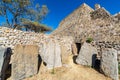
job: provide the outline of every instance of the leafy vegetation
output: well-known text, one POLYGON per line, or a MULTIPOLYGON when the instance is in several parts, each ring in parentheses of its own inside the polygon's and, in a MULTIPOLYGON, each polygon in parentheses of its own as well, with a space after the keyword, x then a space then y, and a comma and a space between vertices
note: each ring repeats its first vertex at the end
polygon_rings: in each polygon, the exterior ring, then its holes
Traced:
MULTIPOLYGON (((38 23, 38 22, 27 20, 23 21, 22 23, 25 27, 26 31, 31 30, 36 32, 40 32, 44 33, 45 32, 53 30, 51 28, 46 26, 46 25, 38 23)), ((18 27, 17 27, 18 29, 20 28, 18 27)))
POLYGON ((89 43, 91 43, 93 40, 93 38, 87 38, 86 42, 89 43))
POLYGON ((53 67, 51 74, 55 74, 55 71, 53 67))
POLYGON ((40 24, 41 22, 46 16, 48 12, 48 9, 46 5, 39 6, 41 5, 37 4, 34 4, 34 1, 32 0, 0 0, 0 16, 2 16, 6 19, 6 23, 2 24, 7 27, 20 29, 24 27, 27 28, 28 28, 29 25, 29 30, 34 31, 35 29, 35 32, 39 32, 41 31, 43 32, 51 30, 51 29, 44 25, 44 26, 40 24), (30 21, 26 23, 27 22, 23 22, 25 21, 23 20, 30 21), (32 27, 30 26, 32 23, 32 27))

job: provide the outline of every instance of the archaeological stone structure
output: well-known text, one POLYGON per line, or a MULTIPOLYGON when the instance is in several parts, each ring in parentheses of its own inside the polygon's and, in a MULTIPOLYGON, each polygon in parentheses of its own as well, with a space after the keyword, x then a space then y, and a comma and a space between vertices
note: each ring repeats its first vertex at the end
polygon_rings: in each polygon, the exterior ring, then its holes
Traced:
POLYGON ((84 43, 83 46, 82 46, 80 51, 76 60, 77 63, 83 65, 94 66, 95 62, 95 60, 97 56, 95 58, 95 55, 98 55, 97 49, 90 44, 86 43, 84 43))
MULTIPOLYGON (((2 68, 4 61, 3 63, 4 57, 3 57, 5 50, 9 47, 12 51, 12 55, 8 60, 10 59, 10 64, 12 64, 11 71, 11 76, 12 80, 20 80, 37 74, 38 72, 39 60, 39 56, 45 64, 46 69, 52 69, 58 67, 68 67, 70 66, 69 61, 69 56, 76 56, 74 63, 81 65, 88 66, 90 66, 94 68, 97 66, 98 67, 100 72, 114 80, 118 80, 118 63, 120 63, 120 18, 119 14, 113 15, 110 14, 106 9, 102 7, 98 4, 95 5, 95 9, 93 9, 86 4, 85 3, 75 10, 69 15, 64 19, 62 20, 57 29, 52 32, 51 34, 47 35, 47 34, 31 32, 27 32, 9 28, 4 27, 0 27, 0 71, 5 70, 2 68), (97 60, 99 62, 99 66, 97 62, 97 60)), ((0 76, 1 78, 1 74, 0 72, 0 76)))
POLYGON ((116 50, 112 48, 113 49, 107 48, 105 49, 101 51, 103 51, 101 61, 101 68, 105 75, 106 75, 110 77, 114 80, 119 80, 117 76, 118 76, 118 67, 117 54, 117 50, 116 50))
POLYGON ((16 45, 15 48, 14 54, 12 60, 12 80, 20 80, 36 74, 37 74, 38 70, 38 49, 39 51, 38 46, 34 45, 16 45))
MULTIPOLYGON (((114 80, 118 80, 118 74, 117 76, 118 70, 117 66, 116 68, 118 62, 120 63, 120 28, 120 18, 119 13, 114 15, 111 15, 106 9, 102 7, 98 4, 95 5, 95 9, 93 9, 85 3, 80 6, 80 7, 75 10, 69 15, 64 19, 61 22, 58 27, 55 31, 53 31, 51 35, 62 37, 60 36, 72 36, 74 41, 74 43, 78 44, 79 43, 84 45, 80 47, 82 48, 81 49, 76 60, 77 63, 79 64, 86 65, 84 64, 89 65, 87 64, 91 65, 91 62, 93 53, 96 53, 96 60, 99 60, 100 62, 99 64, 100 66, 104 57, 104 59, 109 58, 107 61, 108 62, 104 62, 103 60, 103 63, 106 63, 107 64, 106 65, 110 65, 110 64, 114 66, 114 68, 112 67, 112 70, 111 68, 111 66, 104 66, 104 68, 108 68, 108 70, 114 71, 109 73, 109 71, 108 71, 103 69, 104 74, 110 77, 114 80), (109 51, 108 54, 109 55, 102 57, 104 53, 103 53, 106 48, 114 49, 117 51, 112 54, 117 54, 117 58, 116 60, 116 56, 109 54, 109 51), (97 53, 96 50, 89 48, 88 50, 88 46, 84 47, 85 45, 84 41, 85 42, 90 39, 94 40, 90 43, 90 44, 97 49, 97 53), (109 64, 110 61, 108 60, 110 59, 111 60, 110 56, 112 57, 115 61, 115 65, 114 63, 111 63, 109 64), (112 74, 115 73, 115 75, 112 74)), ((106 53, 107 55, 107 52, 106 53)))
POLYGON ((6 48, 0 47, 0 80, 5 80, 6 78, 6 74, 8 66, 9 68, 11 58, 12 52, 11 48, 6 48))

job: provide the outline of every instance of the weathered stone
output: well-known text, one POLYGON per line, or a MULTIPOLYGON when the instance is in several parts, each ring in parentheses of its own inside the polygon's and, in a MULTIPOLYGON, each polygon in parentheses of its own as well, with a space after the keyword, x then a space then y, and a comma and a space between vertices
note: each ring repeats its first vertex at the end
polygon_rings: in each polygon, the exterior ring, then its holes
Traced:
POLYGON ((1 72, 4 60, 4 56, 5 48, 1 47, 0 48, 0 72, 1 72))
POLYGON ((95 60, 95 56, 98 54, 97 49, 90 44, 88 43, 84 43, 82 46, 78 56, 76 60, 77 63, 82 65, 93 66, 94 66, 95 60))
POLYGON ((99 4, 95 4, 95 10, 99 9, 100 8, 101 8, 99 4))
POLYGON ((120 64, 120 51, 118 51, 117 58, 117 59, 120 64))
POLYGON ((11 48, 6 48, 0 47, 0 76, 1 80, 5 80, 6 76, 6 72, 9 65, 12 53, 12 52, 11 48))
POLYGON ((104 74, 110 77, 114 80, 119 80, 118 77, 118 66, 117 55, 117 51, 115 49, 111 48, 105 48, 107 49, 102 49, 102 53, 101 64, 101 68, 104 74))
POLYGON ((51 39, 50 41, 50 39, 48 40, 47 38, 46 42, 43 43, 41 48, 42 50, 40 54, 40 55, 42 59, 46 64, 48 69, 51 69, 57 67, 61 67, 62 66, 61 59, 61 51, 59 43, 56 41, 51 39))
POLYGON ((75 55, 77 55, 78 51, 77 52, 77 47, 75 43, 73 43, 72 46, 72 53, 75 55))
POLYGON ((61 53, 62 65, 65 66, 67 65, 68 67, 69 59, 68 59, 70 55, 70 54, 69 50, 68 52, 66 46, 61 44, 61 53))
POLYGON ((38 53, 39 49, 38 51, 38 46, 34 45, 18 45, 14 47, 16 48, 15 49, 14 54, 12 60, 12 80, 20 80, 24 78, 29 77, 33 75, 37 74, 38 70, 38 53))

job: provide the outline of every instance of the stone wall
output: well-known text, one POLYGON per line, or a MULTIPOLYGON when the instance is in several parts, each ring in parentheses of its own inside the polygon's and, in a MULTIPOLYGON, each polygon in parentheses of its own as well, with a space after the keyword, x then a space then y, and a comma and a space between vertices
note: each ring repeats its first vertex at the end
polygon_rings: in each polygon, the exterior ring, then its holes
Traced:
MULTIPOLYGON (((119 62, 120 58, 120 25, 119 14, 118 14, 114 16, 110 14, 107 10, 99 5, 94 6, 97 8, 95 10, 91 8, 91 7, 86 4, 84 4, 75 10, 63 20, 61 22, 59 25, 59 26, 51 35, 62 37, 65 36, 69 36, 73 37, 74 41, 74 43, 81 43, 81 44, 85 42, 88 38, 92 38, 93 39, 92 44, 91 42, 92 47, 96 47, 96 48, 98 52, 97 58, 99 59, 103 57, 103 60, 106 59, 106 62, 105 61, 101 62, 104 64, 108 63, 110 64, 107 65, 115 65, 117 66, 117 59, 119 62), (108 48, 113 49, 117 51, 117 58, 111 55, 111 53, 109 54, 108 55, 109 51, 105 53, 109 56, 103 56, 104 54, 102 51, 103 49, 107 49, 108 48), (116 63, 113 62, 109 63, 109 62, 111 61, 108 59, 107 58, 111 56, 112 57, 113 61, 114 59, 116 63)), ((89 63, 90 67, 91 62, 90 62, 92 57, 91 56, 94 51, 90 50, 89 51, 88 45, 85 49, 84 45, 82 45, 81 50, 78 55, 76 62, 79 64, 86 65, 89 63), (90 56, 87 56, 88 55, 90 56)), ((117 67, 113 68, 112 66, 111 66, 107 66, 106 69, 108 69, 108 71, 107 71, 103 69, 104 73, 110 72, 111 74, 107 74, 107 76, 111 77, 112 79, 117 80, 118 75, 114 76, 116 75, 111 76, 112 73, 118 74, 117 67), (110 69, 110 67, 113 69, 111 71, 110 69), (112 71, 115 69, 116 69, 116 71, 112 71)), ((116 56, 116 53, 114 53, 112 54, 116 56)))
POLYGON ((79 8, 74 11, 63 20, 61 22, 58 27, 55 31, 53 31, 52 35, 67 36, 71 36, 73 37, 75 42, 78 43, 84 42, 88 37, 93 38, 94 41, 104 41, 115 42, 119 42, 120 44, 120 22, 116 23, 116 21, 114 21, 115 17, 111 15, 108 11, 103 8, 101 8, 94 10, 86 4, 83 4, 83 5, 79 7, 79 8))
MULTIPOLYGON (((101 58, 103 57, 102 61, 103 60, 102 64, 108 63, 111 65, 116 65, 115 68, 114 68, 109 66, 103 65, 104 67, 109 69, 108 71, 104 70, 104 68, 102 68, 105 74, 115 80, 118 76, 115 75, 111 76, 113 73, 117 74, 117 69, 116 68, 117 64, 114 63, 115 62, 110 63, 108 62, 111 60, 106 58, 108 57, 110 58, 112 57, 113 59, 111 59, 116 61, 116 63, 117 63, 116 53, 112 52, 102 52, 102 50, 107 48, 114 49, 117 51, 118 55, 118 59, 119 61, 120 47, 120 24, 118 21, 117 24, 114 20, 114 17, 109 14, 108 13, 105 9, 101 8, 94 10, 87 5, 85 4, 84 4, 81 6, 61 22, 57 30, 56 30, 50 35, 46 35, 41 33, 27 32, 22 31, 14 29, 12 29, 4 27, 0 27, 0 46, 3 47, 10 47, 13 49, 13 53, 17 53, 19 54, 14 54, 12 61, 11 61, 13 64, 12 68, 14 68, 12 74, 14 79, 18 78, 19 76, 19 79, 29 76, 29 71, 30 70, 26 69, 28 66, 21 60, 27 60, 29 63, 29 59, 21 59, 24 58, 27 56, 32 57, 32 52, 29 56, 29 51, 27 52, 24 51, 22 46, 21 50, 17 52, 15 46, 19 44, 20 45, 37 45, 39 49, 39 51, 37 55, 40 55, 42 59, 47 65, 48 68, 59 67, 60 67, 67 64, 68 66, 68 58, 72 53, 72 52, 76 55, 76 49, 73 49, 74 50, 73 52, 71 45, 77 43, 81 43, 81 44, 87 40, 88 38, 92 38, 93 40, 91 44, 87 45, 84 45, 86 46, 82 45, 82 49, 80 53, 79 51, 79 55, 77 61, 79 64, 83 63, 86 65, 90 65, 91 67, 91 58, 95 50, 95 55, 98 52, 99 57, 101 58), (19 64, 19 60, 22 65, 19 66, 21 67, 19 67, 15 65, 19 64), (25 57, 21 57, 23 55, 19 53, 24 53, 25 57), (24 71, 19 73, 20 75, 15 75, 20 71, 24 71), (97 50, 92 48, 90 48, 94 46, 95 48, 96 46, 97 50), (112 68, 112 70, 116 69, 116 71, 111 71, 110 68, 112 68), (114 56, 111 56, 112 53, 116 57, 114 58, 114 56), (28 74, 26 75, 21 76, 21 74, 28 74), (107 74, 107 72, 110 72, 111 74, 107 74), (89 48, 91 49, 93 50, 89 50, 89 48), (107 54, 107 56, 103 56, 107 54), (81 62, 81 60, 83 61, 85 62, 81 62), (93 46, 91 46, 92 43, 93 46), (107 53, 110 53, 110 56, 109 54, 107 53), (18 59, 16 58, 17 56, 18 58, 18 59), (22 51, 23 49, 23 52, 20 51, 22 51), (24 68, 22 67, 25 66, 24 68), (15 72, 16 74, 13 73, 15 72), (84 53, 85 51, 85 55, 84 53)), ((31 62, 30 64, 27 65, 31 65, 31 62)))
POLYGON ((16 44, 24 44, 25 45, 30 44, 28 45, 35 44, 39 44, 40 41, 45 38, 46 35, 45 35, 38 33, 30 32, 26 32, 14 29, 12 29, 4 27, 0 27, 0 46, 5 47, 11 47, 13 49, 16 44))
POLYGON ((36 70, 38 68, 38 62, 34 60, 37 60, 39 54, 42 59, 42 61, 46 63, 48 69, 51 69, 55 67, 60 67, 64 65, 62 64, 67 64, 67 62, 68 56, 72 54, 72 50, 71 45, 73 42, 73 38, 71 37, 66 36, 62 37, 55 36, 51 36, 40 33, 29 32, 19 31, 21 30, 12 29, 4 27, 0 27, 0 46, 4 48, 9 47, 11 47, 12 48, 13 54, 11 58, 12 68, 12 79, 14 80, 19 79, 19 80, 32 75, 36 74, 38 70, 36 70), (32 52, 37 50, 31 50, 35 47, 26 46, 28 45, 37 45, 39 50, 40 51, 36 53, 36 56, 34 56, 34 52, 32 52), (66 46, 65 47, 64 53, 63 50, 62 46, 66 46), (18 47, 14 47, 17 45, 22 45, 18 47), (32 63, 31 58, 33 58, 34 59, 32 63), (36 69, 34 70, 32 69, 36 69), (23 49, 24 48, 26 49, 23 49))

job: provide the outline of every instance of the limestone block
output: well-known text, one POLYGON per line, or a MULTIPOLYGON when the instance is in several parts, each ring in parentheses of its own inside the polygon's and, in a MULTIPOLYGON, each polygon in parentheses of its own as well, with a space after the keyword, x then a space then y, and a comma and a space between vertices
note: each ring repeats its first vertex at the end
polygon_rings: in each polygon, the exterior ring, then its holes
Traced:
POLYGON ((118 77, 118 66, 117 55, 117 51, 115 49, 111 48, 105 48, 107 49, 102 49, 102 55, 101 64, 101 68, 104 74, 110 77, 114 80, 119 80, 118 77))
POLYGON ((76 60, 77 63, 82 65, 93 66, 95 62, 95 55, 97 55, 98 54, 97 49, 90 44, 88 43, 84 43, 82 46, 80 51, 76 60))
POLYGON ((72 51, 74 55, 77 55, 77 47, 75 43, 73 44, 72 45, 72 51))
POLYGON ((2 68, 4 60, 4 56, 5 48, 1 47, 0 48, 0 76, 1 74, 2 68))
POLYGON ((14 54, 12 58, 12 80, 20 80, 24 78, 32 76, 36 74, 37 74, 38 70, 38 53, 39 49, 38 51, 38 46, 34 45, 16 45, 14 50, 14 54))
POLYGON ((69 63, 69 59, 68 59, 70 55, 70 54, 69 50, 68 52, 66 46, 62 44, 61 45, 61 54, 62 64, 63 66, 68 64, 69 63))
POLYGON ((42 46, 41 49, 40 55, 43 61, 47 64, 47 68, 50 69, 57 67, 61 67, 62 66, 61 59, 61 51, 59 43, 54 40, 50 39, 52 40, 49 39, 49 41, 47 38, 46 42, 42 42, 44 43, 40 45, 42 46))

